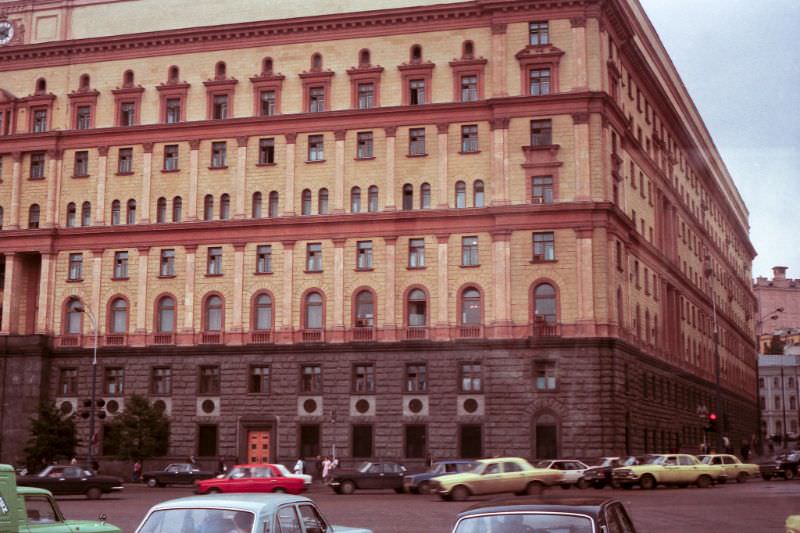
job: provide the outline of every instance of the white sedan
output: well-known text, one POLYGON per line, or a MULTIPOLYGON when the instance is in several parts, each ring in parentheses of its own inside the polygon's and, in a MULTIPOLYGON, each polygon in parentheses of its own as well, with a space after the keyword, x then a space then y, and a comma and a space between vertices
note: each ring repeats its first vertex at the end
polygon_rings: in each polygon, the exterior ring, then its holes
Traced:
POLYGON ((298 478, 303 479, 304 485, 307 490, 312 484, 312 476, 305 474, 295 474, 292 472, 284 465, 279 463, 276 463, 272 465, 280 472, 283 477, 294 478, 298 478))
POLYGON ((561 471, 563 476, 561 483, 562 488, 567 489, 574 485, 582 489, 588 487, 588 482, 583 476, 585 471, 591 467, 578 460, 543 460, 538 462, 534 465, 538 468, 543 468, 557 470, 561 471))

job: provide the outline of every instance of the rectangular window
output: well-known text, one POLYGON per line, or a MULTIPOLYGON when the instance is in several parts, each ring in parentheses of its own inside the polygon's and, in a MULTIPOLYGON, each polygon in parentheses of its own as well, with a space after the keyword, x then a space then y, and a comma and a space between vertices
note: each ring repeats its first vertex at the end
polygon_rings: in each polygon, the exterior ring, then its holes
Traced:
POLYGON ((551 73, 550 68, 536 68, 529 71, 529 94, 533 96, 547 95, 550 94, 551 84, 551 73))
POLYGON ((354 393, 375 393, 375 368, 373 364, 359 364, 353 366, 352 385, 352 389, 354 393))
POLYGON ((552 144, 552 121, 549 119, 544 119, 540 120, 532 120, 530 124, 531 126, 531 146, 547 146, 552 144))
POLYGON ((163 169, 167 171, 177 171, 179 162, 179 145, 166 145, 164 148, 164 154, 163 169))
POLYGON ((47 109, 38 109, 33 111, 33 132, 36 133, 46 132, 48 124, 47 123, 47 109))
POLYGON ((257 255, 256 273, 271 273, 271 262, 272 250, 271 245, 257 245, 257 255))
POLYGON ((215 425, 198 425, 198 438, 197 453, 198 457, 216 457, 218 454, 218 427, 215 425))
POLYGON ((83 257, 82 253, 69 253, 69 257, 68 280, 75 281, 82 280, 82 275, 83 257))
POLYGON ((324 137, 321 135, 310 135, 308 139, 308 161, 324 161, 324 137))
POLYGON ((478 241, 478 236, 467 236, 462 238, 462 266, 479 266, 478 241))
POLYGON ((553 204, 553 176, 535 176, 531 178, 531 203, 538 204, 553 204))
POLYGON ((324 87, 311 87, 309 90, 309 112, 325 112, 325 91, 324 87))
POLYGON ((478 79, 476 75, 461 76, 461 102, 472 102, 478 100, 478 79))
POLYGON ((555 261, 554 240, 554 232, 543 232, 541 233, 532 233, 533 249, 533 261, 537 262, 544 261, 555 261))
POLYGON ((408 264, 409 268, 423 268, 425 265, 425 243, 424 239, 409 239, 409 260, 408 264))
POLYGON ((357 269, 362 270, 368 270, 373 268, 373 254, 372 241, 357 241, 357 269))
POLYGON ((352 426, 352 458, 370 458, 373 454, 373 425, 366 425, 361 424, 352 426))
POLYGON ((374 83, 359 83, 358 86, 358 109, 369 109, 374 107, 374 94, 375 90, 374 83))
POLYGON ((414 80, 409 80, 409 105, 420 105, 425 104, 425 79, 418 79, 414 80))
POLYGON ((549 29, 548 22, 544 21, 537 21, 529 23, 529 43, 534 46, 549 44, 549 29))
POLYGON ((75 129, 89 129, 91 121, 91 106, 79 106, 76 110, 76 120, 75 129))
POLYGON ((159 275, 163 277, 171 277, 175 276, 175 253, 174 249, 162 249, 160 256, 160 266, 159 275))
POLYGON ((112 396, 121 396, 124 392, 124 369, 120 367, 112 367, 110 368, 106 368, 104 372, 104 394, 112 396))
POLYGON ((369 159, 373 157, 373 136, 372 132, 359 132, 357 135, 357 159, 369 159))
POLYGON ((536 361, 534 364, 534 373, 535 389, 540 391, 545 390, 555 390, 556 386, 556 363, 551 361, 536 361))
POLYGON ((220 370, 219 366, 214 365, 212 366, 201 366, 199 371, 198 394, 207 395, 215 395, 219 394, 221 389, 220 384, 220 370))
POLYGON ((274 90, 267 90, 265 91, 261 91, 260 96, 260 111, 262 116, 272 116, 276 114, 276 94, 274 90))
POLYGON ((223 256, 221 247, 208 247, 207 264, 207 275, 222 275, 222 262, 223 256))
POLYGON ((426 155, 425 138, 425 128, 411 128, 409 131, 409 155, 426 155))
POLYGON ((153 367, 151 371, 151 393, 155 395, 171 395, 172 383, 171 367, 153 367))
POLYGON ((460 368, 460 391, 467 393, 478 393, 482 392, 482 372, 481 363, 476 362, 474 363, 461 363, 460 368))
POLYGON ((310 272, 318 272, 322 271, 322 247, 321 243, 307 243, 307 255, 306 270, 310 272))
POLYGON ((135 102, 124 102, 120 104, 120 126, 133 126, 135 121, 135 102))
POLYGON ((118 152, 118 168, 117 172, 120 174, 127 174, 132 173, 133 152, 133 148, 120 148, 118 152))
POLYGON ((128 251, 120 251, 115 253, 114 270, 114 279, 128 279, 128 251))
POLYGON ((181 121, 181 98, 168 98, 166 101, 166 113, 165 115, 166 123, 170 124, 177 123, 181 121))
POLYGON ((45 174, 44 170, 45 168, 45 152, 35 152, 31 154, 30 167, 30 179, 40 179, 44 178, 45 174))
POLYGON ((228 118, 228 95, 215 95, 213 98, 213 119, 219 120, 228 118))
POLYGON ((304 365, 301 369, 301 376, 300 389, 301 393, 318 393, 322 392, 322 384, 321 367, 318 365, 304 365))
POLYGON ((252 366, 250 369, 249 392, 252 393, 257 393, 270 394, 270 386, 271 366, 252 366))
POLYGON ((224 141, 221 141, 212 143, 211 163, 210 167, 214 168, 223 168, 227 166, 227 143, 224 141))
POLYGON ((468 425, 461 425, 459 429, 459 456, 463 458, 477 459, 483 457, 482 438, 482 426, 470 424, 468 425))
POLYGON ((478 141, 478 125, 465 125, 461 127, 461 151, 465 153, 475 152, 479 152, 478 141))
POLYGON ((424 364, 410 364, 406 365, 405 392, 412 393, 423 393, 428 391, 427 370, 427 365, 423 363, 424 364))
POLYGON ((88 176, 88 151, 76 151, 74 157, 74 169, 73 173, 74 177, 79 177, 88 176))
POLYGON ((275 145, 274 138, 263 138, 259 140, 259 155, 258 164, 262 165, 273 164, 275 163, 275 145))
POLYGON ((78 394, 78 370, 75 368, 61 368, 59 378, 59 390, 58 394, 62 396, 74 396, 78 394))
POLYGON ((426 425, 407 425, 405 428, 405 441, 404 452, 406 458, 422 458, 426 457, 427 446, 426 431, 426 425))

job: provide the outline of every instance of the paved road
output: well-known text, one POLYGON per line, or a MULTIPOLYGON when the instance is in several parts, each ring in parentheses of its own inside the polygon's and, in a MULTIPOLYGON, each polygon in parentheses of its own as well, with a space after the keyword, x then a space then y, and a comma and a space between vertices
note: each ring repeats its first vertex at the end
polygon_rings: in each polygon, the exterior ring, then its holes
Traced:
MULTIPOLYGON (((707 489, 674 489, 660 488, 654 491, 628 490, 550 490, 545 497, 614 497, 622 500, 632 515, 638 531, 646 533, 674 532, 679 533, 737 532, 782 533, 784 520, 790 514, 800 514, 800 481, 770 481, 752 480, 744 485, 728 484, 707 489)), ((351 496, 336 495, 326 488, 317 486, 309 494, 318 504, 327 518, 336 524, 371 527, 376 533, 448 533, 458 511, 476 503, 487 501, 491 498, 474 498, 467 502, 444 502, 433 496, 398 495, 390 491, 358 492, 351 496)), ((123 494, 92 501, 77 497, 63 497, 58 500, 67 518, 92 519, 105 512, 109 521, 121 527, 124 533, 132 533, 150 506, 162 500, 191 495, 191 488, 180 487, 159 489, 150 489, 140 485, 127 485, 123 494)))

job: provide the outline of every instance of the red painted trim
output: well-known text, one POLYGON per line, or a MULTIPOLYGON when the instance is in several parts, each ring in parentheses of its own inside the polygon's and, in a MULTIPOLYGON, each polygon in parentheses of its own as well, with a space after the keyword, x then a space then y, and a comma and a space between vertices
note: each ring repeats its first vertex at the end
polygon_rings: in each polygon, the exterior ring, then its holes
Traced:
POLYGON ((275 92, 275 114, 281 114, 281 102, 282 86, 285 78, 282 74, 262 73, 258 76, 249 77, 252 84, 253 102, 253 116, 261 116, 261 103, 260 96, 262 92, 271 90, 275 92))
POLYGON ((472 288, 476 289, 480 295, 480 325, 485 324, 485 316, 486 302, 485 293, 481 285, 475 282, 465 282, 457 289, 456 324, 460 326, 464 324, 462 323, 463 311, 463 294, 467 289, 472 288))
POLYGON ((398 66, 401 76, 401 101, 403 106, 408 106, 410 97, 410 81, 418 79, 424 80, 425 86, 425 101, 424 105, 432 104, 432 82, 433 70, 436 66, 431 61, 425 63, 403 64, 398 66))
POLYGON ((539 285, 546 284, 550 284, 553 288, 555 292, 555 303, 556 323, 560 323, 561 319, 561 298, 559 285, 553 280, 547 277, 539 277, 532 282, 529 286, 528 297, 528 319, 529 323, 533 324, 535 319, 535 290, 539 285))
POLYGON ((308 113, 310 105, 310 88, 322 87, 324 94, 324 112, 327 112, 332 106, 333 100, 331 88, 332 78, 335 74, 333 71, 328 70, 324 71, 318 71, 304 72, 299 74, 302 84, 303 103, 302 108, 303 113, 308 113))
POLYGON ((121 104, 131 102, 134 104, 134 125, 139 125, 141 122, 141 104, 142 98, 145 88, 141 86, 127 87, 114 89, 111 91, 114 96, 115 105, 114 106, 115 112, 114 125, 120 128, 121 110, 121 104))
POLYGON ((97 100, 100 92, 96 90, 79 90, 67 94, 70 104, 70 123, 66 129, 77 129, 77 110, 79 107, 90 106, 90 117, 89 128, 95 128, 96 108, 97 100))
MULTIPOLYGON (((251 295, 250 302, 250 311, 249 330, 250 332, 261 331, 274 331, 276 324, 276 301, 272 292, 267 289, 259 289, 251 295), (271 328, 266 330, 257 329, 255 320, 256 316, 256 299, 262 295, 266 295, 271 299, 272 318, 272 323, 270 324, 271 328)), ((267 273, 260 273, 260 275, 269 274, 267 273)))
MULTIPOLYGON (((177 335, 179 321, 178 316, 180 300, 172 293, 167 291, 158 294, 153 301, 153 319, 151 331, 155 334, 166 334, 171 332, 162 332, 158 331, 159 317, 159 306, 160 300, 166 297, 170 297, 174 300, 173 319, 173 330, 170 334, 177 335)), ((160 270, 160 257, 159 259, 159 272, 160 270)), ((172 278, 176 276, 168 276, 172 278)))
POLYGON ((364 291, 371 293, 373 301, 373 328, 378 329, 378 294, 372 287, 365 285, 357 286, 352 292, 351 297, 351 318, 350 323, 352 327, 356 327, 357 298, 358 294, 364 291))
POLYGON ((84 317, 85 313, 79 313, 80 319, 79 333, 77 334, 67 333, 66 329, 68 324, 67 320, 68 314, 68 305, 75 300, 81 301, 81 298, 75 294, 65 297, 61 304, 61 329, 62 335, 82 335, 84 327, 84 317))
POLYGON ((167 106, 167 100, 177 98, 180 100, 180 121, 183 122, 186 120, 186 108, 188 104, 188 92, 191 84, 184 82, 166 82, 155 87, 159 94, 160 108, 159 117, 162 124, 166 124, 167 106))
POLYGON ((218 333, 223 334, 226 330, 226 306, 224 294, 213 290, 208 292, 202 297, 200 309, 201 327, 201 332, 210 333, 218 333), (217 296, 222 300, 221 307, 221 327, 220 331, 208 331, 207 326, 207 301, 213 296, 217 296))
MULTIPOLYGON (((106 325, 105 333, 108 335, 126 335, 130 330, 131 310, 132 310, 129 298, 125 295, 117 292, 107 299, 105 307, 105 327, 106 325), (113 316, 112 303, 117 299, 121 299, 125 301, 126 305, 126 318, 125 331, 112 333, 113 316)), ((99 321, 99 317, 95 318, 99 321)))
POLYGON ((550 94, 559 92, 559 64, 565 52, 550 44, 546 45, 534 46, 529 45, 520 51, 515 56, 519 63, 520 68, 521 88, 520 94, 525 95, 530 95, 529 73, 532 68, 550 68, 551 79, 550 90, 550 94))
POLYGON ((408 320, 408 299, 410 292, 416 289, 419 289, 423 291, 425 295, 426 308, 425 319, 425 327, 430 327, 431 321, 431 298, 428 290, 423 284, 412 284, 407 286, 402 295, 403 307, 402 323, 404 328, 409 327, 408 320))
POLYGON ((452 67, 453 85, 453 102, 461 102, 461 79, 465 76, 477 76, 477 82, 478 100, 483 100, 485 97, 484 82, 485 74, 485 67, 488 61, 484 58, 474 59, 462 59, 452 61, 448 64, 452 67))
POLYGON ((350 78, 351 88, 351 109, 358 109, 358 85, 364 83, 373 83, 374 90, 373 97, 373 107, 380 107, 380 95, 381 79, 384 68, 380 66, 360 65, 357 67, 353 67, 347 70, 347 73, 350 78))
POLYGON ((206 116, 207 120, 216 121, 213 116, 214 97, 223 95, 227 97, 227 106, 226 117, 234 117, 234 99, 236 85, 239 81, 232 78, 230 79, 222 79, 208 80, 203 83, 206 88, 207 110, 206 116))
POLYGON ((308 329, 306 312, 307 306, 307 299, 310 294, 317 293, 321 296, 322 301, 321 304, 322 308, 321 319, 322 330, 326 330, 327 320, 326 312, 327 310, 327 298, 324 291, 320 288, 316 287, 310 287, 301 294, 300 301, 300 317, 298 322, 293 322, 301 325, 301 330, 308 329))

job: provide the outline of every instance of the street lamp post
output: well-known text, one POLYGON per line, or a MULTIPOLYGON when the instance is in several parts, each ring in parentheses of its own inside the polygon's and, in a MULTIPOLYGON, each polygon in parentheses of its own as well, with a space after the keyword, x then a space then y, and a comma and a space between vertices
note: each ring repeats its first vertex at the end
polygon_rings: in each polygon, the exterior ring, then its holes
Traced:
POLYGON ((98 330, 96 318, 85 303, 81 301, 80 306, 76 308, 76 311, 83 313, 88 316, 92 324, 94 336, 92 367, 91 404, 89 422, 89 432, 88 455, 87 461, 90 469, 93 465, 95 426, 96 394, 97 372, 97 359, 98 337, 98 330))

